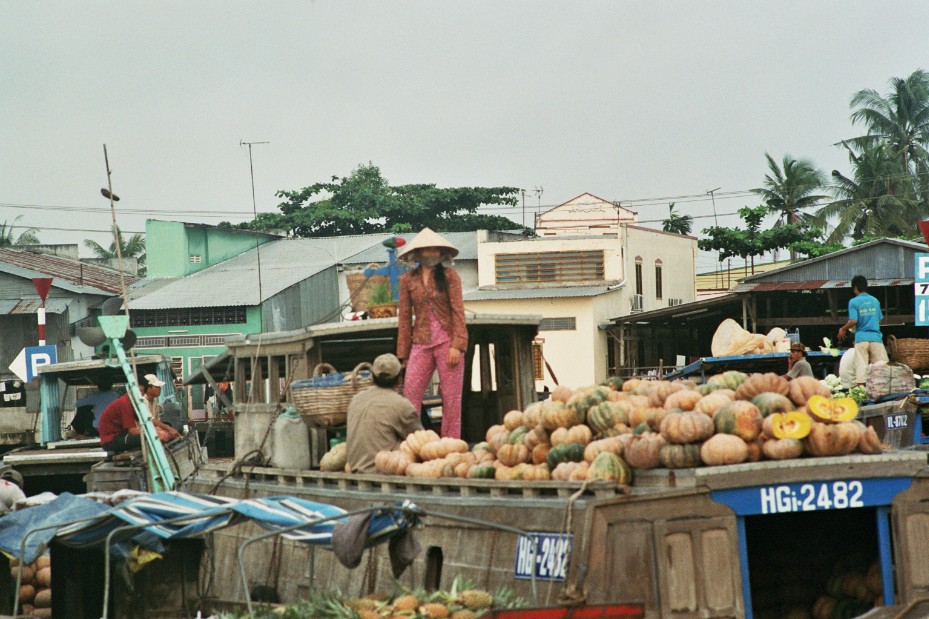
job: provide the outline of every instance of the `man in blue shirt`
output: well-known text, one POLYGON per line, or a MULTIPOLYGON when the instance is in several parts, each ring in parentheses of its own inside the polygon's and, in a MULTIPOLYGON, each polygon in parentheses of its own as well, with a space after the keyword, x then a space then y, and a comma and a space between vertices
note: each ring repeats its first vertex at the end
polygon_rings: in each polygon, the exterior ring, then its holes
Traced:
POLYGON ((867 279, 861 275, 856 275, 851 281, 854 297, 849 301, 848 310, 849 321, 839 329, 838 336, 840 341, 844 339, 847 331, 851 328, 855 328, 854 344, 856 360, 856 381, 858 385, 864 385, 867 365, 881 361, 888 362, 888 357, 884 345, 879 323, 883 318, 879 302, 876 298, 867 293, 868 287, 867 279))

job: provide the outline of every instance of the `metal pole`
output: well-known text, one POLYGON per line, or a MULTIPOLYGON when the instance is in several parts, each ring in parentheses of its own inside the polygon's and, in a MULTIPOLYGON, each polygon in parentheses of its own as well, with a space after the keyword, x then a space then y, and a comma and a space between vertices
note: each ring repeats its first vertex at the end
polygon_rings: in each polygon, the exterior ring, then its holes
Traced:
MULTIPOLYGON (((251 188, 253 204, 253 215, 257 220, 257 211, 252 152, 252 146, 259 144, 267 144, 270 142, 245 142, 240 139, 240 147, 246 145, 248 149, 250 168, 251 188)), ((257 279, 258 287, 258 304, 261 324, 260 328, 263 332, 263 323, 262 304, 263 300, 262 291, 260 244, 256 236, 257 279)))

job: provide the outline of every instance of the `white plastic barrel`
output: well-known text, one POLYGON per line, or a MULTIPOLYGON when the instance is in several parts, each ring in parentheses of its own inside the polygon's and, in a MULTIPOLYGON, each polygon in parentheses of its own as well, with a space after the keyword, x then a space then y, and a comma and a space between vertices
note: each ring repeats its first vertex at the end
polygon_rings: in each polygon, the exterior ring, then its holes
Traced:
POLYGON ((277 468, 306 470, 311 468, 311 460, 308 430, 300 414, 293 409, 289 409, 278 416, 274 423, 273 430, 273 448, 271 456, 272 465, 277 468))

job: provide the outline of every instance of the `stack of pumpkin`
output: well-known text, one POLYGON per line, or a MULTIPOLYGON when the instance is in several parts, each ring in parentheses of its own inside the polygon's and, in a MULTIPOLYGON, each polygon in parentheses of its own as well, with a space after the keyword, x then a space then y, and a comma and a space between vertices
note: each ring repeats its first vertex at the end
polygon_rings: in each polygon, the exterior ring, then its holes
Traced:
POLYGON ((22 571, 19 598, 23 616, 51 617, 51 603, 52 599, 51 582, 51 564, 49 555, 42 555, 34 563, 20 567, 18 560, 14 558, 10 559, 11 573, 14 583, 20 570, 22 571))
POLYGON ((774 373, 749 375, 734 370, 711 378, 707 383, 699 386, 689 381, 652 381, 611 379, 604 384, 573 390, 559 385, 549 400, 532 404, 523 411, 509 411, 501 424, 488 429, 484 441, 469 449, 464 441, 440 437, 430 430, 412 432, 397 450, 378 453, 375 463, 380 473, 423 477, 493 478, 500 480, 566 480, 605 479, 628 485, 632 480, 632 468, 684 468, 753 462, 766 458, 780 460, 803 456, 843 456, 856 450, 867 455, 881 453, 884 448, 874 430, 854 420, 858 405, 850 398, 832 399, 830 389, 814 378, 800 378, 789 382, 774 373))

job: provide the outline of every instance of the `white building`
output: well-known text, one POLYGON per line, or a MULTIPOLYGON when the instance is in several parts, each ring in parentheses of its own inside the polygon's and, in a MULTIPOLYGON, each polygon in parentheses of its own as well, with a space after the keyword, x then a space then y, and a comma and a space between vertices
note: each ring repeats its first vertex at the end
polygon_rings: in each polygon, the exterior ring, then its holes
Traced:
POLYGON ((537 361, 538 388, 560 384, 576 387, 602 381, 615 365, 604 328, 611 318, 695 300, 696 238, 638 226, 635 212, 589 194, 583 194, 538 216, 535 239, 514 235, 479 236, 477 247, 478 288, 464 291, 465 309, 471 312, 537 314, 543 315, 538 350, 549 365, 537 361))

